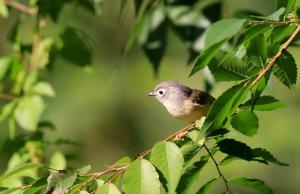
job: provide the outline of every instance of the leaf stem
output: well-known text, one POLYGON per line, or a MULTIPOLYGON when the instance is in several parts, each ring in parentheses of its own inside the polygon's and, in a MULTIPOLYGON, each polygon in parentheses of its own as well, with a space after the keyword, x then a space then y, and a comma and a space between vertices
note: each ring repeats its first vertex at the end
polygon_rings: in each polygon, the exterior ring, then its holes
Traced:
POLYGON ((231 194, 232 194, 232 192, 229 187, 228 182, 224 175, 222 173, 219 167, 219 164, 218 164, 213 156, 206 145, 204 143, 203 146, 206 150, 210 157, 213 161, 215 165, 220 177, 223 179, 226 189, 226 191, 230 193, 231 194))
POLYGON ((298 26, 291 36, 289 38, 282 46, 275 56, 271 59, 267 66, 259 73, 257 77, 252 83, 252 87, 268 72, 273 66, 278 59, 289 46, 295 38, 299 32, 300 30, 300 25, 298 25, 298 26))
POLYGON ((32 15, 36 15, 38 11, 37 9, 30 7, 27 6, 18 2, 10 0, 4 0, 4 4, 5 3, 11 7, 22 12, 32 15))

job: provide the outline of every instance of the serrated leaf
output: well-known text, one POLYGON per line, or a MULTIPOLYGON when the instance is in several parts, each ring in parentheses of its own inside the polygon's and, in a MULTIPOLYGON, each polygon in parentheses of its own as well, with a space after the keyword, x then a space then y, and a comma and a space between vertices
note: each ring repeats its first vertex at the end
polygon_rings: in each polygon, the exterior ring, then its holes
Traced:
POLYGON ((232 116, 231 123, 232 127, 243 134, 251 137, 257 133, 258 125, 258 118, 255 113, 250 110, 242 110, 232 116))
POLYGON ((16 120, 20 126, 27 130, 31 131, 35 131, 37 127, 38 122, 43 111, 45 107, 44 101, 41 97, 36 95, 31 95, 33 96, 26 96, 21 99, 20 100, 16 108, 15 112, 15 116, 16 120))
POLYGON ((160 170, 167 182, 168 192, 170 194, 176 193, 175 192, 176 188, 183 170, 184 161, 183 156, 180 150, 177 145, 171 142, 159 142, 153 147, 153 151, 152 151, 150 160, 153 165, 160 170))
POLYGON ((14 175, 27 170, 39 168, 43 167, 44 165, 37 163, 27 163, 25 164, 19 165, 10 170, 4 174, 5 175, 0 176, 0 183, 4 180, 14 175))
POLYGON ((105 184, 99 188, 97 192, 95 193, 98 194, 121 194, 117 187, 113 184, 111 183, 107 184, 105 184))
POLYGON ((285 8, 283 7, 280 8, 273 13, 267 16, 254 16, 257 18, 267 20, 275 21, 279 21, 281 17, 285 12, 285 8))
POLYGON ((240 185, 247 187, 253 188, 254 189, 262 193, 267 194, 272 194, 273 192, 271 188, 265 184, 262 180, 256 179, 251 179, 243 177, 239 177, 241 178, 230 179, 229 182, 233 184, 240 185))
POLYGON ((244 143, 237 141, 233 139, 226 139, 219 141, 217 144, 221 152, 243 159, 249 161, 253 158, 252 151, 250 147, 244 143))
POLYGON ((297 66, 293 57, 289 52, 285 51, 278 59, 274 66, 272 70, 274 74, 277 78, 280 81, 289 88, 291 89, 296 83, 297 77, 297 66))
POLYGON ((253 158, 256 159, 262 159, 265 161, 262 161, 268 163, 269 162, 279 165, 284 166, 288 166, 289 164, 284 163, 277 160, 270 152, 265 149, 261 148, 256 148, 252 149, 253 158))
POLYGON ((126 194, 156 194, 160 193, 160 185, 159 178, 158 174, 155 169, 150 162, 144 159, 140 160, 137 160, 132 163, 128 168, 125 174, 124 173, 123 188, 123 192, 126 194))
POLYGON ((178 192, 176 193, 186 194, 195 193, 200 189, 200 185, 199 184, 201 180, 200 178, 201 172, 203 168, 208 161, 209 160, 209 156, 202 156, 199 161, 195 162, 190 168, 188 168, 182 176, 179 183, 176 191, 178 192))
POLYGON ((86 34, 79 30, 74 28, 68 27, 66 29, 61 36, 63 43, 63 47, 61 50, 61 56, 66 60, 79 66, 84 67, 92 64, 92 55, 93 47, 89 37, 86 34))
MULTIPOLYGON (((260 96, 255 103, 254 110, 264 111, 268 111, 276 109, 284 106, 282 102, 277 99, 276 99, 272 96, 260 96)), ((240 108, 243 108, 250 109, 252 105, 252 99, 250 99, 242 105, 241 106, 240 108)))
POLYGON ((85 174, 91 170, 91 165, 87 165, 82 167, 81 168, 76 170, 76 173, 80 175, 85 174))
POLYGON ((217 43, 208 48, 201 51, 200 55, 196 58, 192 69, 189 76, 191 76, 200 70, 202 70, 205 66, 209 64, 209 63, 218 52, 222 46, 226 43, 227 39, 224 39, 224 40, 217 43))
POLYGON ((45 82, 39 82, 33 86, 32 91, 35 94, 47 96, 52 97, 56 96, 55 95, 55 93, 52 87, 49 83, 45 82))
POLYGON ((230 18, 232 19, 225 19, 212 24, 207 30, 205 38, 204 49, 206 49, 217 43, 219 43, 226 39, 230 38, 239 32, 243 25, 246 20, 242 19, 230 18))
POLYGON ((204 184, 196 194, 209 194, 210 191, 212 186, 214 185, 217 179, 218 178, 215 178, 211 180, 204 184))
POLYGON ((249 65, 246 64, 243 60, 239 59, 233 55, 231 54, 226 54, 228 55, 223 54, 219 54, 208 66, 216 81, 236 81, 243 80, 251 78, 250 77, 248 73, 249 65))

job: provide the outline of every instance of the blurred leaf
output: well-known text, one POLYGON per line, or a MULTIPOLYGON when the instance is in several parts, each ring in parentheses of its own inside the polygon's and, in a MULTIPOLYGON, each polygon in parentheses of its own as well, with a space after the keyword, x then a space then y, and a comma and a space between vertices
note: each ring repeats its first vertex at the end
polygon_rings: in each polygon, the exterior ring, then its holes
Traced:
MULTIPOLYGON (((263 111, 267 111, 276 109, 281 107, 284 106, 282 102, 277 99, 276 99, 272 96, 262 96, 258 98, 255 104, 255 105, 254 109, 256 110, 263 111)), ((252 104, 252 99, 250 99, 242 105, 241 106, 240 108, 251 108, 252 104)))
POLYGON ((103 0, 76 0, 77 4, 85 8, 89 11, 91 11, 95 14, 101 14, 102 12, 102 8, 103 0))
POLYGON ((51 38, 45 38, 45 39, 38 41, 33 47, 33 51, 31 55, 31 59, 30 63, 36 67, 40 68, 44 68, 49 62, 49 56, 51 48, 54 42, 55 41, 51 38))
POLYGON ((0 80, 4 77, 9 69, 11 61, 11 58, 9 57, 1 57, 0 60, 0 80))
POLYGON ((249 161, 253 158, 252 151, 250 147, 244 143, 237 141, 233 139, 226 139, 219 141, 217 144, 221 152, 243 159, 249 161))
POLYGON ((273 45, 275 43, 281 43, 286 40, 285 39, 289 38, 296 28, 298 26, 291 25, 289 26, 277 26, 274 28, 273 28, 271 36, 272 37, 272 41, 273 45))
POLYGON ((280 8, 273 13, 268 16, 255 16, 255 18, 257 18, 267 20, 275 21, 279 21, 281 16, 284 14, 285 10, 285 9, 286 8, 282 7, 280 8))
POLYGON ((15 192, 21 189, 18 187, 12 187, 14 188, 9 188, 9 189, 1 193, 2 194, 12 194, 17 193, 15 192))
POLYGON ((200 189, 200 185, 201 177, 200 179, 201 172, 203 168, 208 161, 209 160, 209 156, 202 156, 199 161, 195 162, 192 166, 185 171, 181 178, 176 191, 178 192, 176 193, 187 194, 194 193, 198 191, 200 189))
POLYGON ((82 167, 81 168, 76 170, 76 173, 80 175, 85 174, 90 171, 91 167, 91 165, 87 165, 82 167))
POLYGON ((207 49, 212 46, 223 41, 225 39, 231 38, 233 36, 239 32, 243 25, 246 20, 242 19, 230 18, 232 19, 225 19, 217 22, 213 24, 207 29, 206 34, 204 46, 204 49, 207 49))
POLYGON ((296 83, 297 77, 297 66, 293 57, 289 52, 285 51, 278 59, 274 66, 272 70, 274 74, 277 78, 280 81, 289 88, 291 89, 296 83))
POLYGON ((56 129, 55 125, 51 122, 46 120, 41 120, 43 121, 39 121, 38 124, 38 129, 48 129, 52 130, 52 131, 56 129))
POLYGON ((226 39, 222 41, 218 43, 217 43, 206 49, 202 50, 200 54, 195 60, 193 68, 191 71, 189 76, 193 75, 194 74, 198 71, 203 69, 212 59, 218 52, 220 48, 224 45, 227 40, 228 39, 226 39))
POLYGON ((33 86, 37 81, 39 74, 40 73, 36 70, 32 71, 26 75, 23 85, 23 89, 26 94, 28 93, 33 86))
POLYGON ((64 156, 60 151, 56 151, 51 157, 50 159, 50 163, 49 166, 54 169, 61 170, 65 169, 67 164, 67 162, 64 156))
POLYGON ((20 99, 15 111, 15 116, 17 121, 20 126, 27 130, 32 131, 36 130, 38 122, 43 111, 45 107, 45 106, 44 102, 40 96, 33 95, 31 96, 26 96, 20 99))
POLYGON ((32 169, 40 168, 44 166, 44 165, 37 163, 27 163, 25 164, 19 165, 11 169, 4 174, 0 176, 0 183, 6 179, 21 172, 32 169))
POLYGON ((232 127, 243 134, 251 137, 257 133, 258 125, 258 119, 255 113, 250 110, 243 110, 233 115, 231 122, 232 127))
POLYGON ((24 193, 22 194, 34 194, 40 192, 41 190, 46 188, 47 184, 47 178, 45 177, 43 177, 33 183, 32 186, 25 190, 24 189, 24 193))
POLYGON ((210 191, 212 186, 214 185, 217 179, 218 178, 213 178, 213 179, 204 184, 196 194, 209 194, 210 191))
POLYGON ((9 32, 7 37, 10 42, 13 43, 18 43, 20 38, 19 39, 20 31, 20 25, 21 23, 19 17, 16 22, 14 24, 9 32))
POLYGON ((58 0, 50 0, 52 1, 46 0, 40 0, 36 2, 39 8, 39 14, 43 15, 47 15, 49 14, 52 20, 56 22, 58 19, 58 17, 64 5, 65 4, 70 2, 73 0, 63 0, 65 1, 58 0))
POLYGON ((63 43, 63 47, 61 50, 61 56, 66 60, 79 66, 84 67, 92 64, 92 52, 93 48, 89 37, 86 34, 79 30, 71 27, 67 27, 61 36, 63 43))
POLYGON ((174 6, 177 5, 177 6, 180 5, 185 5, 192 6, 198 2, 198 0, 187 0, 189 1, 183 0, 165 0, 166 2, 166 4, 174 6))
POLYGON ((35 94, 42 95, 46 96, 53 97, 55 96, 55 92, 50 84, 46 82, 39 82, 37 83, 33 86, 32 91, 35 94))
POLYGON ((240 159, 239 158, 229 155, 226 156, 226 157, 221 160, 220 165, 226 165, 232 162, 233 161, 240 159))
POLYGON ((4 18, 8 17, 9 13, 8 9, 6 5, 5 1, 3 1, 1 0, 0 3, 0 16, 4 17, 4 18))
POLYGON ((248 73, 249 65, 244 62, 243 60, 239 59, 233 55, 231 54, 219 54, 219 56, 209 64, 209 68, 214 77, 216 81, 235 81, 248 79, 250 78, 248 73))
POLYGON ((22 185, 30 185, 34 183, 35 182, 37 181, 33 178, 29 176, 23 176, 21 177, 22 185))
POLYGON ((176 188, 183 170, 184 160, 183 156, 180 150, 177 145, 171 142, 159 142, 154 145, 150 160, 153 165, 160 170, 167 181, 168 193, 171 194, 175 193, 176 188))
POLYGON ((148 16, 149 21, 147 22, 149 26, 147 26, 148 30, 146 38, 142 43, 143 49, 147 57, 152 64, 153 66, 154 71, 157 73, 162 59, 165 53, 166 48, 167 44, 167 31, 165 21, 165 17, 163 7, 159 6, 150 13, 149 18, 148 16))
POLYGON ((124 176, 124 180, 123 191, 126 194, 156 194, 160 193, 160 186, 159 177, 155 169, 149 161, 143 159, 141 160, 137 160, 132 163, 128 168, 124 176))
POLYGON ((262 161, 268 164, 268 162, 270 162, 278 165, 285 166, 289 166, 289 164, 284 163, 277 160, 270 152, 265 149, 261 148, 254 148, 253 150, 252 148, 253 158, 256 159, 262 159, 265 161, 262 161))
POLYGON ((17 100, 15 100, 9 103, 5 104, 1 110, 0 118, 0 122, 4 121, 8 117, 12 114, 13 114, 13 112, 17 104, 17 100))
POLYGON ((257 179, 251 179, 243 177, 239 177, 241 178, 230 179, 229 182, 233 184, 240 185, 247 187, 253 188, 254 189, 262 193, 267 194, 271 194, 273 193, 272 189, 268 186, 262 181, 257 179))
POLYGON ((113 184, 111 183, 107 183, 109 184, 104 184, 104 185, 100 187, 96 193, 97 194, 121 194, 117 187, 113 184))
POLYGON ((220 20, 222 12, 222 1, 212 1, 210 4, 203 9, 203 15, 210 20, 211 23, 215 23, 216 21, 220 20))

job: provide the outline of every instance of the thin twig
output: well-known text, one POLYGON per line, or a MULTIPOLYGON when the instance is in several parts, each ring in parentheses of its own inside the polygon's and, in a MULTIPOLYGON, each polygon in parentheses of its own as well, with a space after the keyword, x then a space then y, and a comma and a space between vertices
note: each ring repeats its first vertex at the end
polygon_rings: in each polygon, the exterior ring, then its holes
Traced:
POLYGON ((294 19, 296 20, 286 21, 279 21, 263 20, 248 20, 246 21, 250 24, 277 24, 281 25, 279 24, 284 25, 298 24, 300 23, 300 19, 294 19))
POLYGON ((22 12, 32 15, 36 15, 38 11, 36 8, 29 7, 25 5, 15 1, 9 0, 4 0, 4 4, 5 3, 11 7, 22 12))
POLYGON ((283 45, 277 53, 270 61, 266 67, 259 73, 256 79, 252 82, 252 86, 253 86, 268 72, 273 66, 278 59, 289 46, 295 38, 299 32, 300 30, 300 26, 298 26, 291 36, 289 38, 283 45))
POLYGON ((0 98, 1 100, 10 101, 14 100, 16 97, 12 95, 3 93, 0 93, 0 98))
POLYGON ((224 175, 222 173, 219 167, 219 164, 218 164, 213 156, 206 145, 204 143, 203 146, 206 150, 210 157, 213 161, 215 165, 220 177, 223 179, 226 189, 226 191, 228 191, 229 193, 233 193, 232 192, 229 187, 228 182, 224 175))

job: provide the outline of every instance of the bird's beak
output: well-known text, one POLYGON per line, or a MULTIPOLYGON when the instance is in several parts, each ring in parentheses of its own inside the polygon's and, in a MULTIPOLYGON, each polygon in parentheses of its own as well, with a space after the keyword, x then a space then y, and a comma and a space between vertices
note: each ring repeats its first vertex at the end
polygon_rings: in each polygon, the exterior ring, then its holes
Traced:
POLYGON ((147 96, 156 96, 155 92, 151 92, 147 94, 149 95, 147 96))

